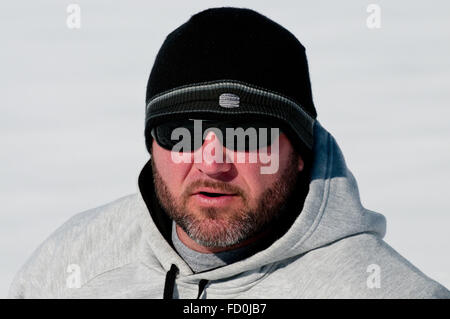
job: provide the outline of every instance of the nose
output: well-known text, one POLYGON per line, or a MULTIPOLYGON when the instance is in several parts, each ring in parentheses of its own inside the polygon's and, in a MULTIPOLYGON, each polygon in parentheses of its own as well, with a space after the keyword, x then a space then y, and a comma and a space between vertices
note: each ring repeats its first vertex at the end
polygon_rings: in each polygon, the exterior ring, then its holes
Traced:
POLYGON ((210 177, 214 177, 228 173, 232 170, 232 164, 228 157, 227 151, 214 131, 209 131, 201 148, 195 151, 194 156, 194 164, 197 169, 203 173, 209 175, 210 177))

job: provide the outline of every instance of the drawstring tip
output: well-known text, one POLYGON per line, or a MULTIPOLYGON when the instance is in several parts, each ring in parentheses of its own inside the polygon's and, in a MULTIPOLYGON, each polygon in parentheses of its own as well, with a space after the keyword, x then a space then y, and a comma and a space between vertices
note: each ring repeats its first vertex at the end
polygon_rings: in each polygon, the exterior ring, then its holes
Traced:
POLYGON ((175 264, 172 264, 170 269, 167 273, 166 275, 164 288, 163 299, 173 299, 173 293, 175 284, 175 280, 179 270, 175 264))
POLYGON ((200 297, 202 294, 208 282, 209 281, 205 279, 201 279, 199 283, 199 288, 198 295, 196 299, 200 299, 200 297))

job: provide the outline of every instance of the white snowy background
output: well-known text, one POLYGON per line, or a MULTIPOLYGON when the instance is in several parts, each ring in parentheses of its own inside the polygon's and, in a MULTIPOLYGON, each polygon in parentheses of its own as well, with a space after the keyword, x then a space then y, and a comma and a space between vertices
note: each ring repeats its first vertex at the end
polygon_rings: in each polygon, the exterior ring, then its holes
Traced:
POLYGON ((319 120, 336 138, 358 183, 363 206, 384 214, 388 220, 386 241, 430 277, 450 288, 450 107, 450 2, 446 1, 311 1, 120 1, 10 1, 0 3, 0 94, 0 195, 0 296, 6 296, 13 276, 34 250, 45 238, 72 215, 137 191, 137 176, 148 158, 144 144, 143 131, 146 82, 156 54, 166 35, 195 13, 209 7, 228 5, 256 9, 289 29, 307 48, 314 98, 319 120), (68 29, 66 8, 72 2, 81 6, 81 29, 68 29), (381 7, 381 29, 369 29, 366 24, 367 8, 373 2, 381 7))

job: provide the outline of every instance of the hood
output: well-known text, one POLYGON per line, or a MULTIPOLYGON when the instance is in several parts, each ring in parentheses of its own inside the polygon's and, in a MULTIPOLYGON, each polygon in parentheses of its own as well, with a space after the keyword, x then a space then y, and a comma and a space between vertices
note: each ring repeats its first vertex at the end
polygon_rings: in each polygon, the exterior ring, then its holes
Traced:
POLYGON ((189 281, 197 282, 201 279, 206 280, 215 280, 227 278, 251 270, 257 270, 265 266, 291 257, 298 256, 353 235, 364 233, 372 233, 382 238, 385 234, 386 222, 383 215, 366 209, 361 204, 356 180, 351 172, 347 167, 342 153, 336 141, 330 133, 316 120, 314 126, 313 160, 310 175, 309 189, 301 210, 289 229, 278 239, 265 249, 245 259, 223 267, 200 273, 194 274, 188 266, 176 252, 171 245, 170 235, 171 229, 171 221, 158 206, 153 186, 150 162, 145 165, 139 177, 139 183, 140 193, 151 216, 146 231, 149 237, 148 242, 155 256, 166 272, 174 265, 177 267, 180 275, 189 281))

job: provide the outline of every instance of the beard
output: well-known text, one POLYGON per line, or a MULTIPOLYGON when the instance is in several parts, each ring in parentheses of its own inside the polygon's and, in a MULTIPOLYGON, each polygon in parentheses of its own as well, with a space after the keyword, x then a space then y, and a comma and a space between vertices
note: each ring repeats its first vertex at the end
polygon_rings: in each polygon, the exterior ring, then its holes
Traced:
POLYGON ((152 156, 151 163, 156 194, 161 206, 172 220, 183 229, 186 234, 197 243, 205 247, 223 248, 237 245, 249 239, 274 228, 282 214, 285 206, 295 189, 299 173, 297 167, 298 163, 296 154, 293 150, 289 157, 288 165, 275 181, 255 200, 256 204, 252 204, 245 192, 231 184, 214 180, 198 180, 189 185, 179 198, 175 198, 157 170, 152 156), (201 186, 214 188, 226 192, 236 194, 242 203, 239 208, 227 207, 201 207, 191 208, 188 203, 193 190, 201 186))

